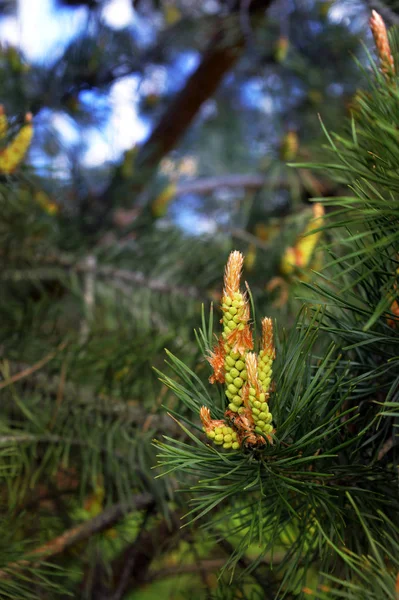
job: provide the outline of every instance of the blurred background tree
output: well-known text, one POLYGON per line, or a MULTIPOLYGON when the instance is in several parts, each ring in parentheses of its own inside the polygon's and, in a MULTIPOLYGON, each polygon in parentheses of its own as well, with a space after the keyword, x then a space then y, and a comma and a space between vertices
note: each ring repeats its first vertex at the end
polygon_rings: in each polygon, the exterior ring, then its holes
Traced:
MULTIPOLYGON (((205 533, 195 528, 179 530, 179 518, 187 511, 185 494, 176 495, 173 480, 155 480, 151 469, 155 461, 150 442, 155 435, 183 435, 161 409, 181 410, 151 369, 163 364, 165 346, 182 357, 205 381, 208 374, 199 358, 193 332, 201 305, 220 298, 220 273, 232 247, 245 251, 254 299, 262 314, 278 315, 288 326, 296 317, 295 276, 316 263, 298 264, 298 272, 283 267, 286 248, 293 248, 312 215, 309 197, 340 194, 340 184, 305 168, 292 170, 286 163, 323 160, 319 112, 327 128, 336 127, 349 111, 363 76, 353 57, 362 63, 371 37, 366 26, 372 2, 293 0, 204 1, 44 0, 36 2, 1 2, 0 39, 1 104, 8 123, 2 134, 3 158, 31 114, 33 139, 12 169, 2 168, 0 190, 2 217, 0 226, 2 398, 0 448, 4 462, 1 492, 0 591, 9 598, 96 598, 209 597, 218 591, 217 573, 231 549, 228 543, 210 544, 205 533)), ((388 23, 399 19, 391 8, 383 6, 388 23)))

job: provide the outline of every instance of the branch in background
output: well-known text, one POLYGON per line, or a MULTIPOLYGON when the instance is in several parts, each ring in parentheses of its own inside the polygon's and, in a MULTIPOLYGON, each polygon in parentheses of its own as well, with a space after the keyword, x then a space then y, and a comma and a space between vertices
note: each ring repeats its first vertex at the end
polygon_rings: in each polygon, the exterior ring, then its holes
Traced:
MULTIPOLYGON (((135 198, 135 203, 161 161, 177 144, 189 127, 204 103, 213 96, 225 76, 234 66, 242 54, 245 47, 245 39, 240 27, 238 11, 240 6, 238 2, 233 4, 231 18, 224 18, 216 22, 218 29, 211 40, 197 68, 188 78, 183 88, 176 95, 153 130, 147 141, 140 147, 135 163, 135 172, 141 175, 126 182, 121 179, 120 174, 116 173, 101 198, 102 211, 101 220, 112 211, 112 198, 116 192, 120 194, 122 188, 135 198)), ((248 13, 252 16, 264 12, 273 0, 251 0, 248 7, 248 13)))
POLYGON ((18 445, 26 443, 30 443, 34 442, 41 443, 61 443, 59 442, 67 443, 73 445, 84 445, 84 442, 76 440, 71 440, 61 436, 53 434, 46 434, 40 435, 25 433, 27 434, 21 433, 20 434, 16 433, 17 434, 10 434, 0 435, 0 446, 10 444, 18 445))
POLYGON ((229 232, 233 238, 239 239, 243 241, 253 245, 260 249, 265 250, 270 250, 272 243, 263 241, 259 238, 253 234, 245 230, 241 229, 234 228, 234 229, 229 230, 229 232))
POLYGON ((54 256, 48 258, 48 262, 56 262, 56 267, 46 267, 5 270, 2 273, 0 278, 17 281, 20 280, 49 280, 56 279, 59 274, 59 268, 67 269, 75 273, 90 274, 93 278, 98 277, 102 277, 140 286, 156 292, 176 294, 191 298, 201 298, 200 291, 193 286, 186 287, 176 286, 157 278, 148 278, 141 272, 115 268, 111 266, 103 265, 97 266, 89 265, 85 259, 80 262, 76 263, 74 257, 58 257, 54 256))
POLYGON ((242 188, 255 190, 266 186, 268 182, 268 178, 265 176, 257 174, 230 174, 191 181, 178 184, 176 189, 175 196, 180 196, 188 194, 212 194, 215 190, 223 188, 242 188))
MULTIPOLYGON (((268 191, 276 189, 291 189, 292 183, 287 177, 277 178, 271 178, 266 174, 229 174, 199 179, 191 181, 184 181, 176 185, 173 194, 174 198, 190 194, 212 194, 221 189, 232 189, 237 188, 244 191, 255 192, 263 188, 268 191)), ((328 180, 316 178, 307 168, 297 168, 297 185, 299 190, 304 198, 322 197, 339 195, 341 191, 339 187, 328 180)), ((130 209, 118 208, 113 215, 113 223, 119 230, 129 226, 134 222, 138 222, 142 210, 136 206, 130 209)), ((143 203, 149 202, 150 193, 143 203)))
POLYGON ((144 581, 150 583, 158 580, 162 580, 168 577, 174 577, 178 575, 191 574, 200 574, 202 571, 208 573, 213 573, 221 569, 226 563, 226 558, 218 559, 201 560, 193 564, 183 564, 160 569, 156 571, 150 571, 144 581))
MULTIPOLYGON (((174 286, 173 284, 169 284, 162 280, 156 278, 152 279, 146 278, 144 274, 140 272, 136 272, 105 266, 100 266, 97 270, 98 276, 108 277, 111 279, 118 279, 125 282, 136 284, 157 292, 181 294, 186 297, 199 298, 200 296, 199 290, 193 286, 187 287, 174 286)), ((78 265, 78 270, 83 271, 83 269, 78 265)))
MULTIPOLYGON (((202 571, 209 573, 210 571, 212 573, 221 569, 226 565, 226 558, 215 558, 217 559, 201 560, 193 564, 185 564, 173 566, 152 571, 150 570, 144 582, 152 583, 151 582, 164 579, 168 577, 175 577, 176 575, 193 574, 198 574, 202 571)), ((272 564, 280 564, 285 556, 285 553, 284 556, 278 556, 279 560, 274 560, 272 564)))
MULTIPOLYGON (((82 91, 110 86, 114 83, 124 78, 134 74, 142 74, 146 64, 159 62, 161 56, 164 48, 170 39, 178 35, 178 30, 185 27, 187 29, 191 23, 190 19, 181 18, 177 23, 160 32, 156 45, 150 47, 139 53, 139 48, 135 48, 135 54, 129 56, 129 60, 124 64, 119 64, 105 72, 98 71, 90 72, 84 71, 77 74, 72 84, 61 97, 60 101, 64 104, 68 102, 69 98, 77 95, 82 91)), ((60 63, 65 60, 63 55, 54 67, 54 72, 60 63)), ((39 106, 39 109, 43 107, 39 106)))
POLYGON ((144 169, 149 175, 157 166, 162 158, 172 150, 190 125, 204 102, 213 96, 227 72, 233 67, 242 53, 244 46, 243 36, 234 23, 230 23, 215 34, 198 67, 188 79, 183 89, 176 96, 152 132, 149 138, 139 151, 136 164, 139 169, 144 169), (229 28, 234 28, 231 32, 229 28))
POLYGON ((83 296, 85 309, 85 313, 81 323, 80 336, 80 340, 82 344, 86 343, 88 339, 90 328, 90 324, 92 320, 95 301, 95 284, 97 261, 96 255, 88 255, 84 261, 86 268, 84 279, 84 292, 83 296))
POLYGON ((128 503, 121 503, 111 506, 95 517, 66 531, 61 535, 51 540, 45 544, 37 548, 30 553, 28 558, 11 563, 4 568, 0 570, 0 579, 6 579, 12 577, 12 571, 20 571, 25 567, 29 567, 51 558, 64 552, 72 546, 87 539, 93 535, 101 532, 112 527, 129 513, 135 511, 147 509, 155 504, 153 496, 147 493, 144 493, 132 498, 132 501, 128 503))
MULTIPOLYGON (((57 404, 61 388, 64 401, 77 407, 92 407, 93 414, 102 414, 122 419, 125 424, 131 424, 143 431, 160 431, 176 437, 182 435, 182 429, 164 412, 155 412, 162 407, 163 393, 160 394, 159 403, 154 405, 151 413, 144 411, 140 399, 123 401, 108 395, 94 393, 91 388, 87 386, 77 385, 71 381, 65 381, 63 368, 60 375, 53 376, 47 372, 42 373, 22 363, 10 363, 9 367, 11 371, 16 370, 32 374, 29 383, 32 389, 44 390, 47 395, 52 395, 56 400, 56 408, 58 412, 60 403, 57 404)), ((85 446, 87 441, 70 438, 50 433, 37 434, 18 432, 14 430, 13 433, 5 433, 0 436, 0 446, 12 443, 18 444, 27 443, 64 443, 77 446, 85 446)), ((54 422, 50 422, 49 429, 51 430, 54 422)), ((20 373, 17 373, 18 379, 21 379, 20 373)), ((14 381, 14 375, 10 378, 14 381)))
MULTIPOLYGON (((145 427, 145 431, 151 430, 165 434, 182 437, 181 430, 166 414, 159 414, 149 415, 141 409, 124 406, 120 402, 120 406, 108 411, 106 406, 103 410, 96 405, 93 408, 93 414, 100 412, 109 413, 116 413, 120 418, 123 416, 125 422, 130 422, 140 429, 145 427)), ((68 446, 85 447, 90 445, 85 441, 54 434, 48 434, 14 433, 8 434, 0 435, 0 446, 30 444, 64 444, 68 446)), ((117 451, 113 450, 115 458, 124 458, 117 451)), ((106 452, 106 448, 100 448, 99 451, 106 452)))
POLYGON ((6 379, 0 383, 0 390, 5 388, 10 385, 27 377, 34 373, 36 371, 40 369, 47 363, 53 359, 56 355, 66 347, 66 342, 60 344, 56 350, 52 351, 43 358, 33 365, 25 368, 20 372, 6 379))
MULTIPOLYGON (((250 573, 250 574, 265 593, 264 600, 274 600, 275 596, 273 592, 273 586, 271 581, 267 577, 262 577, 258 571, 251 570, 251 561, 244 556, 238 559, 237 564, 245 571, 250 573)), ((225 551, 228 556, 234 555, 235 549, 233 545, 225 539, 222 539, 218 541, 219 546, 225 551)))
POLYGON ((129 582, 131 575, 137 571, 139 565, 141 573, 143 570, 143 563, 150 562, 146 546, 149 534, 146 530, 149 518, 153 513, 153 507, 149 507, 141 525, 139 533, 134 541, 124 552, 124 560, 116 588, 110 600, 121 600, 125 594, 129 587, 129 582), (143 562, 143 554, 145 558, 143 562))
MULTIPOLYGON (((190 125, 204 102, 213 96, 224 77, 232 68, 241 56, 245 46, 245 40, 239 23, 239 19, 233 14, 231 19, 226 19, 218 22, 219 31, 214 35, 197 68, 188 79, 183 89, 177 95, 162 117, 146 142, 141 148, 137 160, 137 166, 150 171, 157 166, 160 160, 174 148, 176 144, 190 125)), ((267 10, 272 0, 249 0, 247 8, 249 15, 267 10)), ((239 9, 241 4, 239 1, 234 9, 239 9)))
MULTIPOLYGON (((177 186, 175 196, 179 196, 187 194, 212 194, 216 189, 227 188, 242 188, 248 190, 257 190, 263 188, 273 189, 277 188, 282 189, 289 187, 289 182, 285 179, 279 179, 270 181, 266 175, 256 174, 230 174, 226 175, 211 177, 182 183, 177 186)), ((298 173, 306 178, 306 183, 313 186, 318 195, 332 195, 336 192, 336 187, 326 181, 321 181, 313 177, 309 170, 303 169, 298 169, 298 173)))
POLYGON ((185 534, 181 527, 181 513, 172 513, 170 520, 164 519, 147 531, 143 526, 135 541, 126 547, 122 551, 112 562, 110 569, 112 580, 118 582, 112 592, 108 586, 104 586, 97 575, 95 585, 91 591, 91 600, 121 600, 128 591, 130 592, 144 584, 149 580, 149 569, 152 563, 166 547, 169 551, 175 548, 185 534))
POLYGON ((78 487, 78 480, 75 484, 64 488, 57 488, 53 487, 51 490, 47 488, 41 489, 37 492, 33 490, 30 491, 30 495, 28 500, 18 505, 16 509, 16 514, 20 514, 26 511, 36 510, 43 502, 51 505, 55 504, 56 499, 63 496, 75 494, 78 487))

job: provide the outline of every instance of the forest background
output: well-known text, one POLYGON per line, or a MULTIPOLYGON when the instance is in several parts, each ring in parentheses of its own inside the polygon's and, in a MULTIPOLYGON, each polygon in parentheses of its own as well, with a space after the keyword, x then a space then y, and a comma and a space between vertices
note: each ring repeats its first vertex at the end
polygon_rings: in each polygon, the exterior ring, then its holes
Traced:
MULTIPOLYGON (((212 597, 220 592, 219 572, 237 541, 231 538, 210 539, 198 522, 181 530, 181 517, 188 512, 188 496, 177 493, 174 477, 155 479, 156 451, 151 443, 153 438, 184 436, 164 408, 183 416, 185 411, 152 369, 164 370, 165 347, 184 360, 204 382, 210 373, 198 350, 193 330, 200 325, 201 305, 220 304, 222 270, 231 249, 245 253, 244 276, 249 282, 258 313, 278 318, 279 327, 291 328, 301 304, 296 274, 309 281, 314 264, 299 264, 297 274, 283 260, 313 215, 310 198, 341 195, 343 185, 319 171, 286 163, 323 163, 325 138, 318 115, 327 129, 337 130, 354 105, 356 92, 363 84, 368 49, 373 48, 368 22, 371 9, 377 7, 389 25, 399 21, 393 7, 378 2, 291 0, 260 1, 72 0, 4 1, 0 5, 0 37, 1 103, 9 124, 1 137, 5 148, 27 127, 34 136, 13 169, 1 169, 1 247, 2 279, 0 343, 5 404, 0 441, 4 464, 0 550, 0 583, 4 597, 49 598, 67 597, 128 599, 212 597)), ((303 594, 303 583, 294 578, 284 591, 290 598, 303 594)))

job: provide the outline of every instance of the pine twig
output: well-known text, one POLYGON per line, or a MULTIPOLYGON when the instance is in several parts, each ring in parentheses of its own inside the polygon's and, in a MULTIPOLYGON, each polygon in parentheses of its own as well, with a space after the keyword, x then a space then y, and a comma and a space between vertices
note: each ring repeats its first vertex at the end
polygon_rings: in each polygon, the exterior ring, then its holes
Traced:
POLYGON ((66 347, 67 343, 63 342, 58 346, 56 350, 52 351, 36 363, 11 377, 0 383, 0 390, 5 388, 12 384, 25 378, 41 368, 50 361, 60 352, 66 347))
POLYGON ((191 551, 193 555, 197 569, 197 571, 203 584, 204 588, 206 591, 206 600, 211 600, 211 591, 210 584, 207 571, 203 567, 203 565, 197 548, 194 542, 191 545, 191 551))
POLYGON ((378 454, 377 461, 381 461, 388 452, 393 448, 395 444, 393 436, 384 443, 378 454))
POLYGON ((130 552, 126 552, 126 559, 118 583, 117 587, 110 600, 121 600, 123 597, 129 586, 129 580, 142 550, 143 545, 145 544, 145 540, 148 535, 146 529, 148 521, 154 510, 154 505, 148 507, 147 511, 142 522, 140 530, 135 540, 130 547, 130 552))
POLYGON ((34 267, 27 269, 13 269, 3 271, 1 275, 1 279, 5 279, 19 281, 24 279, 37 280, 43 280, 54 279, 59 273, 58 269, 62 268, 77 273, 85 274, 89 272, 95 276, 109 279, 140 286, 155 292, 166 293, 170 293, 192 298, 200 298, 200 292, 196 287, 192 286, 185 287, 167 283, 161 279, 146 277, 142 272, 116 268, 106 265, 101 265, 94 268, 88 265, 85 259, 78 263, 73 257, 63 256, 52 256, 46 261, 55 263, 56 267, 34 267))
MULTIPOLYGON (((192 181, 183 182, 178 184, 174 196, 176 197, 188 194, 211 194, 219 189, 226 188, 234 189, 235 188, 255 191, 264 187, 270 189, 284 189, 290 186, 286 178, 280 178, 276 180, 270 180, 268 176, 257 173, 254 174, 229 174, 218 176, 196 179, 192 181)), ((317 179, 306 169, 298 170, 307 184, 312 185, 317 189, 317 195, 334 195, 334 186, 326 181, 321 181, 317 179)))
POLYGON ((57 419, 58 413, 64 397, 65 386, 67 369, 67 364, 65 360, 62 364, 60 373, 58 389, 57 390, 55 409, 49 425, 50 432, 53 428, 57 419))
MULTIPOLYGON (((167 283, 161 279, 153 278, 146 278, 143 273, 131 271, 105 266, 102 266, 97 269, 99 275, 105 277, 139 285, 147 288, 153 291, 159 292, 180 294, 186 297, 197 298, 199 297, 198 289, 192 286, 182 287, 167 283)), ((80 266, 78 270, 84 270, 80 266)))
MULTIPOLYGON (((0 435, 0 446, 10 443, 20 444, 33 442, 44 443, 59 443, 64 442, 76 446, 84 446, 86 441, 67 438, 51 433, 56 421, 57 415, 63 402, 71 403, 71 396, 76 407, 93 406, 93 411, 118 418, 123 418, 125 422, 131 423, 144 432, 152 429, 166 433, 172 436, 181 435, 181 429, 170 420, 166 414, 156 412, 158 406, 154 406, 150 413, 143 412, 139 399, 126 402, 104 394, 95 394, 88 386, 78 386, 71 382, 64 380, 65 372, 62 367, 60 375, 51 376, 47 373, 31 371, 35 365, 30 366, 23 363, 10 363, 11 369, 21 369, 21 373, 32 373, 33 376, 30 381, 32 388, 43 390, 54 396, 55 400, 54 414, 46 432, 41 434, 36 434, 14 431, 0 435)), ((16 376, 21 375, 17 372, 16 376)))
MULTIPOLYGON (((274 595, 272 591, 272 586, 270 581, 265 578, 261 577, 257 571, 251 571, 250 574, 265 593, 264 600, 274 600, 274 595)), ((228 556, 232 556, 234 553, 234 547, 231 543, 224 539, 218 541, 219 546, 225 551, 228 556)), ((244 571, 248 571, 250 568, 250 561, 244 556, 238 559, 237 563, 244 571)))
POLYGON ((130 512, 140 510, 147 509, 154 504, 154 499, 152 495, 148 493, 143 493, 133 498, 131 502, 116 504, 106 509, 100 514, 89 520, 72 528, 41 546, 32 551, 28 558, 11 563, 4 568, 0 570, 0 579, 6 579, 12 577, 12 571, 19 570, 52 558, 64 552, 72 546, 87 539, 93 535, 101 532, 113 526, 130 512))
POLYGON ((92 319, 95 302, 95 284, 97 260, 96 255, 88 255, 85 260, 86 269, 84 279, 84 292, 83 296, 85 308, 85 313, 81 323, 80 338, 80 342, 83 344, 87 342, 90 328, 90 323, 92 319))
POLYGON ((53 504, 57 497, 68 495, 75 494, 77 489, 77 484, 62 488, 56 488, 40 490, 39 492, 32 497, 30 494, 29 500, 16 507, 16 514, 18 515, 26 511, 29 511, 37 508, 41 503, 48 502, 53 504))
POLYGON ((178 185, 176 189, 175 196, 179 196, 189 194, 212 194, 215 190, 223 188, 242 188, 256 190, 261 188, 267 185, 268 181, 266 176, 258 174, 228 174, 226 175, 203 178, 192 181, 184 182, 178 185))
POLYGON ((149 571, 145 581, 149 583, 155 580, 162 580, 168 577, 175 577, 176 575, 208 573, 212 573, 220 569, 225 565, 226 561, 223 557, 220 559, 215 559, 201 560, 193 564, 185 564, 167 567, 155 571, 149 571))
POLYGON ((113 575, 113 580, 118 582, 113 592, 100 585, 100 587, 92 590, 92 600, 120 600, 126 592, 136 589, 147 582, 149 569, 153 561, 159 554, 160 550, 166 541, 168 549, 176 545, 171 540, 172 536, 177 533, 175 543, 179 541, 183 535, 183 531, 180 527, 180 521, 181 515, 178 513, 171 513, 171 523, 165 519, 150 529, 146 529, 142 527, 140 532, 133 543, 129 544, 112 562, 110 571, 113 575))
POLYGON ((243 229, 234 228, 230 230, 232 237, 236 238, 253 245, 262 250, 270 251, 272 244, 269 242, 265 242, 253 234, 243 229))

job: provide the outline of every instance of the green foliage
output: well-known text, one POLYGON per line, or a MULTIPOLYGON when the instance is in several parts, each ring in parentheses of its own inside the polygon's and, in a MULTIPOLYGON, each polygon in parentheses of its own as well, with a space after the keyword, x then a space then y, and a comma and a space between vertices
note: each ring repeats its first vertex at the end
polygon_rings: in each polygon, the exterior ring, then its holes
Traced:
MULTIPOLYGON (((359 94, 346 134, 331 135, 325 130, 335 161, 313 166, 337 173, 338 180, 350 187, 354 195, 322 199, 329 213, 324 228, 330 235, 322 271, 313 283, 302 283, 311 293, 311 300, 288 334, 279 331, 270 408, 276 428, 272 444, 256 450, 220 451, 206 443, 196 419, 202 404, 210 408, 215 418, 222 418, 226 402, 221 391, 210 392, 180 360, 168 352, 168 363, 175 376, 160 376, 192 413, 179 421, 187 439, 179 441, 168 436, 157 442, 159 463, 164 474, 173 472, 182 481, 183 490, 191 495, 192 508, 186 516, 188 524, 200 519, 209 536, 234 536, 234 550, 225 568, 235 568, 241 559, 250 557, 253 544, 258 544, 258 556, 252 556, 247 570, 254 573, 263 561, 272 562, 273 553, 284 538, 288 542, 276 572, 282 574, 275 597, 284 598, 294 591, 287 584, 302 575, 297 593, 318 598, 397 598, 398 478, 397 468, 398 382, 398 279, 399 217, 395 166, 399 161, 397 102, 397 76, 386 76, 373 64, 374 77, 369 79, 369 90, 359 94), (306 575, 316 564, 322 580, 307 584, 306 575)), ((197 337, 202 351, 207 354, 212 345, 213 330, 204 323, 197 337)), ((398 47, 399 33, 392 32, 393 47, 398 47)))
MULTIPOLYGON (((205 6, 136 2, 133 27, 116 30, 104 22, 101 3, 91 3, 86 28, 45 64, 30 64, 17 48, 1 48, 2 99, 14 134, 29 109, 33 114, 35 136, 26 163, 0 181, 0 597, 63 600, 71 596, 84 599, 204 598, 396 598, 397 546, 397 449, 394 429, 398 425, 396 79, 386 80, 375 66, 368 91, 358 95, 354 118, 346 131, 337 137, 327 133, 358 81, 346 51, 358 52, 358 35, 333 22, 324 3, 291 3, 290 13, 281 17, 277 3, 265 19, 217 2, 214 15, 205 6), (202 301, 218 301, 221 272, 234 240, 240 250, 255 249, 256 265, 246 264, 245 277, 252 283, 252 313, 277 315, 274 390, 269 401, 275 427, 272 443, 261 448, 224 452, 207 444, 198 418, 201 405, 212 409, 212 417, 223 417, 226 401, 219 386, 209 387, 209 366, 199 355, 209 355, 219 317, 204 306, 202 326, 194 336, 202 301), (331 214, 325 227, 327 246, 323 272, 311 283, 302 284, 307 305, 296 318, 288 312, 299 305, 292 293, 283 312, 270 307, 271 294, 264 288, 276 275, 285 249, 309 219, 301 203, 320 190, 331 189, 306 169, 291 170, 285 160, 308 160, 315 153, 316 105, 323 107, 327 135, 334 160, 323 166, 339 183, 352 186, 353 196, 323 200, 331 214), (136 116, 154 125, 167 122, 164 136, 175 135, 173 151, 150 182, 158 164, 145 164, 154 149, 164 146, 165 138, 155 138, 155 144, 126 149, 126 164, 114 167, 115 154, 98 167, 86 167, 90 135, 108 128, 113 94, 119 81, 136 85, 132 102, 136 116), (239 54, 247 41, 248 50, 212 98, 201 99, 189 132, 172 133, 182 111, 168 112, 196 72, 195 60, 213 55, 215 30, 239 54), (150 210, 161 178, 171 184, 175 200, 166 202, 161 219, 150 210), (191 177, 210 177, 195 192, 179 193, 191 177), (196 238, 180 229, 196 230, 198 215, 212 233, 196 238), (246 168, 258 182, 236 186, 246 168), (342 86, 339 102, 327 90, 332 81, 342 86), (68 141, 56 123, 73 130, 75 141, 68 141), (161 374, 165 346, 168 347, 169 373, 161 374), (276 54, 278 43, 286 44, 285 56, 276 54), (79 540, 68 543, 75 532, 87 531, 79 540), (101 521, 118 508, 116 521, 101 521), (290 21, 290 40, 281 35, 290 21), (136 498, 148 499, 137 509, 136 498)), ((226 51, 216 43, 216 56, 226 51)))

